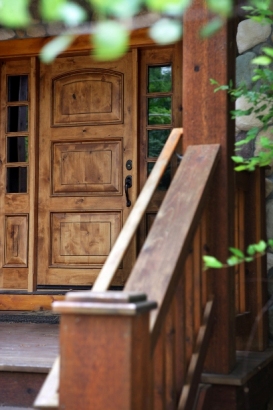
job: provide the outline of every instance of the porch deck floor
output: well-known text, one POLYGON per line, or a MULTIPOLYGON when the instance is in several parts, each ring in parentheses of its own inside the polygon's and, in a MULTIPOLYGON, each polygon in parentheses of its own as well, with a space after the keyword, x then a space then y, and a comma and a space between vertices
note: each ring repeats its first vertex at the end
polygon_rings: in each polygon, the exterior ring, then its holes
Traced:
POLYGON ((48 373, 51 368, 53 363, 59 352, 58 340, 59 330, 59 324, 31 323, 0 323, 0 371, 12 371, 46 373, 48 373))

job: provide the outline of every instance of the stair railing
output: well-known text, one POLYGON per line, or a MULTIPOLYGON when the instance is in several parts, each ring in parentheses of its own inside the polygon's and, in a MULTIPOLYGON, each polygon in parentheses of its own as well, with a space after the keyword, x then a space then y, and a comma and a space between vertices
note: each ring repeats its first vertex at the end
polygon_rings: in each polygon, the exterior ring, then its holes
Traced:
MULTIPOLYGON (((213 303, 210 299, 206 275, 202 270, 202 250, 206 242, 207 228, 207 215, 205 211, 214 172, 219 156, 219 144, 188 147, 171 184, 129 278, 122 292, 107 291, 145 210, 141 203, 147 204, 153 194, 145 186, 112 251, 91 292, 68 293, 65 302, 54 302, 54 309, 62 313, 61 324, 61 359, 59 408, 74 409, 79 405, 86 409, 142 409, 153 410, 166 409, 193 410, 195 400, 213 320, 213 303)), ((165 166, 156 165, 149 179, 156 178, 158 183, 171 154, 171 150, 167 156, 160 159, 165 166)), ((171 144, 176 146, 182 131, 174 130, 170 136, 177 142, 171 144)))

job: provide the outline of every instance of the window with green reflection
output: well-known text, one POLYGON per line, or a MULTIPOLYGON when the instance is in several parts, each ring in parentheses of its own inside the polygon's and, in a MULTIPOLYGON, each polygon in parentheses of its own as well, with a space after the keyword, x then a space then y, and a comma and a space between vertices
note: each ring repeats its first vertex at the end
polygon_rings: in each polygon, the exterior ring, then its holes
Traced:
POLYGON ((148 130, 148 157, 158 157, 162 149, 163 148, 170 133, 170 129, 156 129, 152 130, 148 130))
POLYGON ((28 162, 28 137, 24 137, 20 136, 21 137, 7 137, 7 161, 8 163, 19 162, 28 162))
POLYGON ((171 97, 156 97, 152 98, 148 98, 148 124, 150 125, 171 124, 172 120, 172 116, 171 109, 172 104, 171 97))
POLYGON ((152 66, 148 68, 148 91, 149 93, 160 92, 171 92, 172 90, 172 69, 170 65, 166 66, 152 66))
MULTIPOLYGON (((165 171, 161 179, 157 188, 157 190, 161 191, 165 191, 169 188, 171 180, 171 171, 170 164, 165 171)), ((147 163, 147 177, 150 174, 155 164, 155 162, 151 162, 147 163)))

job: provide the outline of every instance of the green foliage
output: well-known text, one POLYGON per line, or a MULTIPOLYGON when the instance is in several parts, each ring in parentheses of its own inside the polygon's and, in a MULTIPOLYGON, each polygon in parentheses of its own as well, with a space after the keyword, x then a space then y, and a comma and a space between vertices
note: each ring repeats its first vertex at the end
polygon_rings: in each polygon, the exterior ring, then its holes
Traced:
POLYGON ((164 18, 155 23, 150 29, 150 35, 153 40, 157 43, 163 45, 171 43, 178 41, 181 37, 182 33, 182 25, 179 21, 167 18, 164 18))
POLYGON ((19 28, 24 27, 31 23, 31 20, 29 12, 29 0, 0 0, 0 24, 9 27, 15 28, 19 28))
POLYGON ((111 20, 99 22, 97 25, 95 34, 93 36, 94 51, 94 55, 97 60, 111 60, 116 59, 120 57, 127 51, 128 45, 129 34, 125 27, 115 21, 109 21, 111 20))
POLYGON ((260 257, 266 253, 266 249, 273 246, 273 239, 269 239, 267 243, 263 240, 260 240, 259 243, 249 245, 246 251, 246 254, 238 248, 230 247, 229 250, 231 254, 227 259, 225 263, 220 262, 219 260, 212 256, 207 255, 203 256, 204 270, 211 268, 218 268, 229 267, 237 265, 241 263, 250 262, 254 260, 254 258, 260 257))
POLYGON ((44 46, 41 51, 40 57, 43 63, 50 64, 57 56, 59 54, 69 47, 72 42, 74 41, 75 37, 76 36, 70 35, 63 35, 55 38, 44 46))

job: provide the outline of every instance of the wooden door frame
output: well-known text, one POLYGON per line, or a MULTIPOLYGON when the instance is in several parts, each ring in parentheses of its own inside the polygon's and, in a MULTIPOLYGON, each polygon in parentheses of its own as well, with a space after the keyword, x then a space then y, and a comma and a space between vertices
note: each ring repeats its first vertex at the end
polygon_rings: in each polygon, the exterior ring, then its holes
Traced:
MULTIPOLYGON (((0 310, 39 310, 45 308, 47 309, 49 305, 49 297, 51 302, 56 298, 60 298, 60 295, 49 295, 50 292, 31 292, 36 285, 35 280, 31 279, 28 284, 28 290, 23 291, 13 290, 6 291, 4 290, 0 291, 0 310)), ((33 38, 0 41, 0 59, 6 60, 24 58, 30 57, 35 71, 39 65, 37 58, 42 47, 52 39, 48 37, 46 38, 33 38)), ((135 53, 138 53, 137 49, 159 47, 148 37, 148 29, 137 29, 131 34, 130 45, 130 49, 135 49, 135 53)), ((90 43, 90 37, 86 35, 79 35, 68 50, 62 54, 63 56, 74 55, 85 55, 89 54, 92 47, 90 43)), ((182 46, 178 45, 175 50, 181 49, 178 53, 177 59, 180 59, 182 46)), ((138 147, 138 156, 140 153, 138 147)), ((139 134, 139 129, 136 133, 139 134)), ((35 113, 35 119, 37 116, 35 113)))

